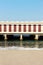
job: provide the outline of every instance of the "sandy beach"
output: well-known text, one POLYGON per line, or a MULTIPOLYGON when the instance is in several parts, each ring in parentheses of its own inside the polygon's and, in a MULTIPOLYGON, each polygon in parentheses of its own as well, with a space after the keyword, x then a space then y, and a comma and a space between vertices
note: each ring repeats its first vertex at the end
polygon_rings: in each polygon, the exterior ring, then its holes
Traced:
POLYGON ((43 65, 43 50, 31 50, 25 51, 27 50, 23 51, 25 50, 0 50, 0 65, 43 65))

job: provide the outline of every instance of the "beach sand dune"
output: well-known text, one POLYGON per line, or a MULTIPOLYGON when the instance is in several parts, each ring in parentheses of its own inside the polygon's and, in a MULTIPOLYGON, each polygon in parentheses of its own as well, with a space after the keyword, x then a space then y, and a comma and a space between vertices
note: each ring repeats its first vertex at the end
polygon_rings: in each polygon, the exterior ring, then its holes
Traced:
POLYGON ((43 65, 43 50, 27 50, 29 51, 25 50, 26 51, 22 50, 0 50, 0 65, 43 65))

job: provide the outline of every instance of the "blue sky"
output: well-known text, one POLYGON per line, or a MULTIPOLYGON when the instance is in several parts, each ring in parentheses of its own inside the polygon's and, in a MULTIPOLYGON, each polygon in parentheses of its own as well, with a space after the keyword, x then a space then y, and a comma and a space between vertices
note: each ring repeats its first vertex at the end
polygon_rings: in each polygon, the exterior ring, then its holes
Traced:
POLYGON ((12 21, 10 20, 17 21, 42 21, 43 19, 43 0, 0 0, 0 20, 5 20, 12 21))

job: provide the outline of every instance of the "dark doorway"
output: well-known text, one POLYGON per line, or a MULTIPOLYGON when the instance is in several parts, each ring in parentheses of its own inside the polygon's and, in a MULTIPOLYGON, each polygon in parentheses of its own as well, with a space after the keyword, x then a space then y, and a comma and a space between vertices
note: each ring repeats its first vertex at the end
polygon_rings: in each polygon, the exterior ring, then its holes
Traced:
POLYGON ((0 35, 0 41, 4 41, 4 35, 0 35))

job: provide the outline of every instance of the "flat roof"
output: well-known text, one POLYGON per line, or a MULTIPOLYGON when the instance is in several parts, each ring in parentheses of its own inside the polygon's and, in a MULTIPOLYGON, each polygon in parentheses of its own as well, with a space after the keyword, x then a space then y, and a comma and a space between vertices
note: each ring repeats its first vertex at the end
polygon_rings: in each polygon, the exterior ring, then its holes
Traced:
POLYGON ((0 24, 43 24, 43 21, 0 21, 0 24))

